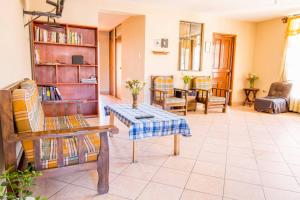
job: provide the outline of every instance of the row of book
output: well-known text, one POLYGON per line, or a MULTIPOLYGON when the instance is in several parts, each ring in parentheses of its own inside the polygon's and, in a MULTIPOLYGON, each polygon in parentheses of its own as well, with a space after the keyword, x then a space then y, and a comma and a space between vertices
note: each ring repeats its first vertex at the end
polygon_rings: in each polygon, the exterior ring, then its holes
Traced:
POLYGON ((35 41, 39 42, 43 42, 60 43, 66 43, 66 34, 64 33, 52 31, 49 31, 45 29, 41 28, 37 26, 35 28, 35 41))
POLYGON ((83 43, 83 37, 82 33, 75 32, 68 30, 67 33, 68 42, 69 44, 73 44, 82 45, 83 43))
POLYGON ((60 92, 58 88, 54 86, 39 86, 38 88, 39 92, 39 96, 42 101, 53 101, 62 100, 62 97, 60 92))

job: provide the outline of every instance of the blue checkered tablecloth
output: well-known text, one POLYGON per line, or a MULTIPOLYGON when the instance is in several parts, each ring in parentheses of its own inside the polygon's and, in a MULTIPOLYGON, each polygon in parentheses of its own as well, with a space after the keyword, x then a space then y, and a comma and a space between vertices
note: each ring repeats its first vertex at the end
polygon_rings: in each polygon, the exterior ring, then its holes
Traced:
POLYGON ((176 134, 181 134, 184 136, 191 136, 191 132, 186 119, 185 118, 150 105, 144 104, 140 104, 137 109, 132 109, 132 106, 128 104, 115 104, 111 105, 105 106, 105 114, 109 116, 111 112, 123 123, 129 128, 129 139, 133 140, 147 138, 147 137, 164 136, 176 134), (142 115, 153 115, 155 118, 145 119, 137 119, 134 117, 142 115))

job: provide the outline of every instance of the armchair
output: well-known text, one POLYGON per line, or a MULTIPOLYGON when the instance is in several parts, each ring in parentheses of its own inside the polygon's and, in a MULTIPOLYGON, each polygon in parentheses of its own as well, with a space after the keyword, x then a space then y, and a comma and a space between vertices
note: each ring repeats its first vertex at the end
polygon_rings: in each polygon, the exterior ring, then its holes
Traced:
POLYGON ((156 104, 162 106, 163 109, 173 111, 178 111, 183 112, 185 116, 187 113, 187 91, 185 90, 174 88, 173 80, 173 76, 152 76, 151 79, 151 86, 150 90, 151 94, 151 105, 156 104), (184 98, 179 98, 175 96, 176 91, 181 91, 183 94, 184 98))
POLYGON ((291 91, 292 85, 292 83, 286 82, 276 82, 271 84, 271 86, 269 90, 268 96, 255 99, 254 108, 256 111, 261 112, 276 113, 280 113, 289 111, 289 96, 291 91))
POLYGON ((197 101, 200 103, 204 104, 205 108, 205 114, 207 114, 209 108, 214 108, 218 107, 222 108, 222 112, 226 113, 229 98, 230 90, 222 88, 213 88, 211 78, 208 76, 197 76, 199 77, 194 77, 192 81, 192 89, 197 91, 197 101))

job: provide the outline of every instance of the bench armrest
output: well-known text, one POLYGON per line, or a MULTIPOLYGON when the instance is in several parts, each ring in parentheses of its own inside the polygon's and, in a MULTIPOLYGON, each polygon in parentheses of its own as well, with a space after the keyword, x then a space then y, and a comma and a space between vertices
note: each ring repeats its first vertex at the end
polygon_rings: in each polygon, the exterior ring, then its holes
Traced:
POLYGON ((16 142, 26 140, 35 140, 39 139, 56 138, 63 138, 75 136, 86 135, 98 133, 107 133, 107 132, 115 134, 119 131, 115 126, 111 125, 108 125, 104 126, 96 126, 84 127, 71 129, 53 130, 45 131, 31 132, 25 133, 19 134, 21 133, 12 134, 8 140, 8 142, 16 142))

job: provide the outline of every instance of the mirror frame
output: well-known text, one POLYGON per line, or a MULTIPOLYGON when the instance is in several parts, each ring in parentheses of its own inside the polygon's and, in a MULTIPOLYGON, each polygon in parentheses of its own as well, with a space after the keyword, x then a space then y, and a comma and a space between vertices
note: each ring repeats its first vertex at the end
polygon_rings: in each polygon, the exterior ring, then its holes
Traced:
POLYGON ((179 33, 178 50, 178 70, 181 71, 188 71, 199 72, 203 70, 203 60, 204 42, 204 30, 205 24, 203 23, 194 22, 181 20, 179 22, 179 33), (181 56, 181 45, 180 28, 182 22, 185 23, 193 24, 197 24, 200 25, 201 30, 200 45, 201 45, 200 50, 200 54, 199 69, 197 70, 193 70, 192 68, 186 69, 188 70, 183 69, 182 70, 180 66, 181 56))

